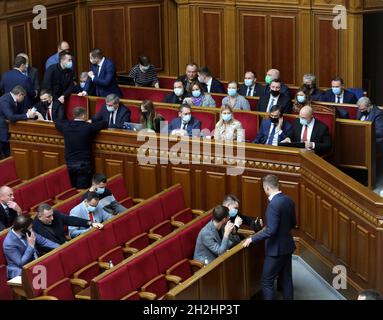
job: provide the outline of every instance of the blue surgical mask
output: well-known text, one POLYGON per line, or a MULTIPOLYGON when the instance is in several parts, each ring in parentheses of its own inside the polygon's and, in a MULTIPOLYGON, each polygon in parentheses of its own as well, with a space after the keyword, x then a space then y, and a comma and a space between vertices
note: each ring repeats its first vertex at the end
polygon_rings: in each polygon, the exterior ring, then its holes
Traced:
POLYGON ((86 82, 80 82, 80 87, 83 88, 85 87, 86 82))
POLYGON ((248 87, 253 85, 253 80, 251 79, 245 79, 244 82, 245 86, 249 86, 248 87))
POLYGON ((237 89, 235 89, 229 88, 228 91, 228 95, 232 97, 236 95, 237 93, 237 89))
POLYGON ((105 188, 99 188, 101 187, 97 188, 96 193, 99 194, 103 194, 105 192, 105 188))
POLYGON ((238 209, 237 208, 234 208, 230 209, 229 213, 230 217, 235 217, 238 213, 238 209))
POLYGON ((191 114, 187 114, 189 115, 182 115, 182 120, 184 123, 188 123, 191 119, 191 114))
POLYGON ((96 209, 96 207, 89 205, 88 204, 87 210, 90 212, 94 212, 96 209))
POLYGON ((107 106, 108 113, 109 112, 114 112, 115 110, 113 106, 107 106))
POLYGON ((305 96, 300 95, 298 96, 297 97, 297 101, 300 103, 304 103, 306 99, 305 96))
POLYGON ((230 113, 228 114, 222 114, 222 119, 226 122, 231 120, 232 118, 232 114, 230 113))
POLYGON ((302 125, 303 126, 307 126, 308 125, 308 121, 307 120, 303 118, 299 118, 301 126, 302 125))
POLYGON ((339 87, 332 87, 332 91, 334 94, 335 95, 339 95, 341 92, 341 88, 339 87))
POLYGON ((71 69, 73 65, 73 63, 74 62, 70 61, 66 63, 65 66, 66 69, 71 69))
POLYGON ((174 88, 174 94, 177 96, 182 96, 182 95, 184 92, 183 88, 174 88))
POLYGON ((196 90, 192 91, 192 93, 193 97, 197 98, 198 97, 201 95, 201 91, 199 90, 196 90))

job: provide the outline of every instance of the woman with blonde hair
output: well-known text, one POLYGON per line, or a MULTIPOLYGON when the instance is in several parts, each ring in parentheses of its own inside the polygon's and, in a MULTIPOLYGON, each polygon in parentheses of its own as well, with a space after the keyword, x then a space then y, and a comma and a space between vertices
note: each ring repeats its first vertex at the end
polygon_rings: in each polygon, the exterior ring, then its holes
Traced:
POLYGON ((214 135, 214 139, 218 141, 230 141, 245 142, 245 136, 244 131, 242 125, 239 121, 234 119, 233 110, 231 106, 226 104, 221 107, 220 114, 220 119, 217 123, 215 127, 214 135))

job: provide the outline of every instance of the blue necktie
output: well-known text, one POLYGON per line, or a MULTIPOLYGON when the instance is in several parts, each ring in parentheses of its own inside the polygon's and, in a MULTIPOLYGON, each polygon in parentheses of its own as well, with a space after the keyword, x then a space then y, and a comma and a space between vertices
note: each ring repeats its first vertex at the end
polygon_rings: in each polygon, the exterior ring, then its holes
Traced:
POLYGON ((267 143, 268 145, 272 145, 273 140, 275 133, 276 125, 272 124, 270 125, 273 125, 273 128, 268 138, 267 143))

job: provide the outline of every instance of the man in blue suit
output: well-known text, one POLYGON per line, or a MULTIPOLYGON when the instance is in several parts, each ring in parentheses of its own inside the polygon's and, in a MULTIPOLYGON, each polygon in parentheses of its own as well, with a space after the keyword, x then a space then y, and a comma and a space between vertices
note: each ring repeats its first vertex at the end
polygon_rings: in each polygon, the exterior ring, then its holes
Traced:
POLYGON ((90 54, 91 70, 88 74, 88 79, 85 85, 84 91, 77 95, 83 96, 87 95, 92 85, 95 87, 95 91, 97 96, 105 97, 110 94, 113 93, 120 97, 122 96, 120 91, 118 87, 117 81, 116 68, 113 62, 109 59, 104 57, 101 49, 96 48, 91 51, 90 54))
POLYGON ((17 276, 21 276, 22 268, 24 265, 38 258, 38 253, 34 246, 37 245, 51 249, 58 248, 59 244, 53 242, 32 231, 32 219, 28 216, 18 215, 15 220, 12 228, 8 233, 3 243, 3 251, 7 261, 7 275, 9 280, 17 276))
POLYGON ((26 92, 24 88, 20 86, 15 86, 12 91, 3 95, 0 99, 0 159, 2 155, 4 158, 10 156, 9 134, 8 129, 8 124, 6 120, 13 122, 30 119, 34 119, 36 115, 35 111, 31 109, 25 110, 22 105, 26 92))
POLYGON ((25 57, 21 56, 17 56, 14 61, 14 68, 8 71, 3 74, 0 86, 1 90, 5 93, 9 93, 14 87, 18 85, 23 87, 26 91, 26 95, 25 99, 23 103, 24 103, 25 108, 30 108, 34 104, 34 100, 37 96, 37 92, 34 90, 32 81, 29 77, 24 74, 27 70, 27 61, 25 57))
POLYGON ((170 124, 169 123, 168 130, 169 134, 172 134, 179 130, 183 130, 186 131, 189 137, 195 136, 199 136, 201 128, 201 124, 200 121, 195 118, 191 115, 191 107, 187 104, 182 104, 179 108, 179 117, 173 119, 170 124))
POLYGON ((272 106, 270 110, 269 118, 262 120, 259 132, 257 134, 256 139, 252 142, 260 144, 265 144, 277 146, 279 142, 280 142, 286 138, 291 134, 292 129, 292 125, 286 121, 283 120, 283 116, 282 109, 280 105, 276 104, 276 105, 272 106))
POLYGON ((120 101, 120 97, 113 93, 108 95, 105 99, 106 103, 94 117, 92 117, 92 122, 103 121, 108 123, 108 128, 115 128, 122 129, 125 122, 130 122, 131 111, 124 105, 120 101))
POLYGON ((278 178, 273 175, 268 175, 263 178, 263 188, 270 201, 266 210, 266 227, 259 232, 245 240, 242 246, 247 247, 251 244, 265 239, 265 258, 263 268, 261 283, 263 295, 265 300, 275 300, 274 281, 277 277, 282 290, 284 299, 293 299, 292 264, 292 254, 296 247, 292 236, 291 231, 296 225, 295 205, 293 201, 279 190, 279 185, 278 178))
POLYGON ((220 81, 213 77, 211 72, 207 67, 203 67, 198 70, 198 81, 202 84, 203 84, 204 91, 208 93, 226 93, 226 91, 223 85, 220 81))

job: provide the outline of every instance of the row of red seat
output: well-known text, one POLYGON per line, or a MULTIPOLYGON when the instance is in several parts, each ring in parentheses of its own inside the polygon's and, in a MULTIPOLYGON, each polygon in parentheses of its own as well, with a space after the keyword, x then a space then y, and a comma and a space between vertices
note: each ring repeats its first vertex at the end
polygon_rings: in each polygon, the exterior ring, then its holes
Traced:
POLYGON ((211 214, 208 213, 198 221, 183 230, 173 237, 169 238, 160 244, 141 254, 133 259, 128 260, 117 267, 93 279, 91 283, 91 299, 110 300, 116 300, 159 299, 163 298, 172 287, 187 279, 204 265, 198 261, 193 260, 194 250, 197 236, 200 231, 211 218, 211 214))
POLYGON ((65 244, 59 248, 36 260, 24 266, 22 275, 23 285, 30 298, 43 294, 55 296, 60 299, 73 298, 73 294, 88 286, 90 280, 108 268, 108 261, 112 260, 116 264, 132 254, 136 253, 149 245, 153 242, 172 232, 174 228, 181 226, 186 222, 194 219, 192 210, 186 207, 182 189, 178 184, 147 200, 126 212, 118 215, 109 221, 105 223, 103 230, 92 230, 65 244), (47 289, 33 288, 32 283, 34 278, 33 269, 36 265, 45 266, 47 271, 47 289))
POLYGON ((13 187, 21 183, 22 181, 19 177, 16 170, 16 165, 13 157, 9 157, 0 161, 0 186, 2 186, 6 185, 10 187, 13 187))
POLYGON ((11 300, 13 297, 12 292, 10 288, 7 284, 7 273, 6 268, 7 262, 3 252, 3 243, 6 236, 8 232, 8 229, 1 232, 0 233, 0 300, 11 300))

